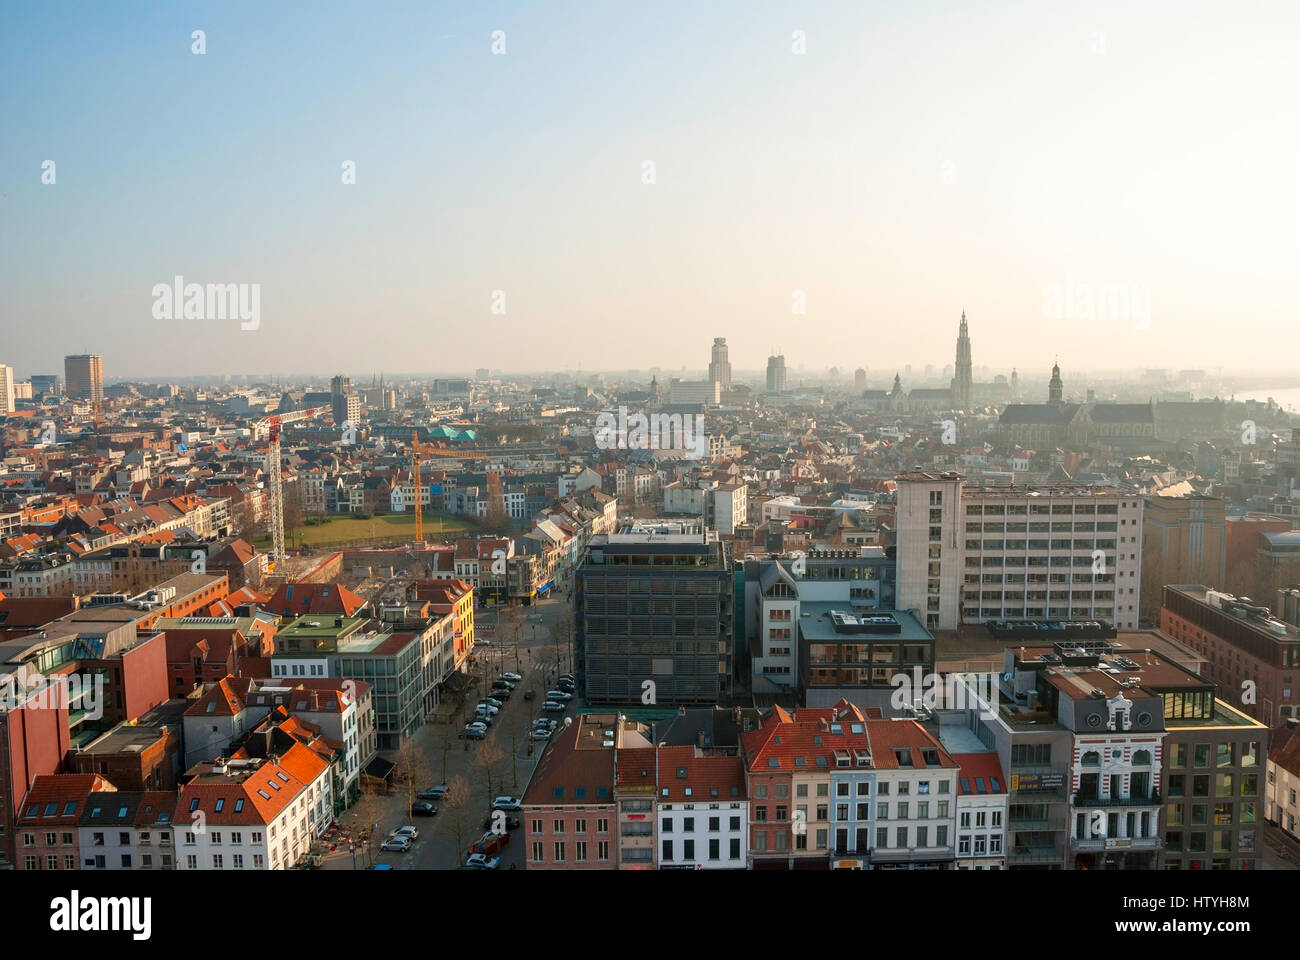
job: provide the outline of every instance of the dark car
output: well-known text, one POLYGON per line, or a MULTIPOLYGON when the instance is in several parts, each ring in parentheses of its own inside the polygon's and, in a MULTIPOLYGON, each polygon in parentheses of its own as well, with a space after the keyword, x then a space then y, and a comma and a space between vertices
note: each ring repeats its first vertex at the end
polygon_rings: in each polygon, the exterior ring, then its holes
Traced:
POLYGON ((534 690, 529 690, 524 693, 524 700, 534 700, 536 695, 534 690))
MULTIPOLYGON (((519 817, 507 816, 504 819, 504 824, 508 830, 520 829, 521 823, 519 817)), ((485 819, 483 823, 484 829, 491 830, 495 822, 495 817, 490 813, 485 819)))
POLYGON ((433 816, 438 813, 438 809, 434 804, 427 801, 420 800, 415 802, 411 808, 411 812, 417 816, 433 816))
POLYGON ((417 794, 417 798, 421 800, 435 800, 442 799, 445 795, 447 790, 447 786, 443 784, 439 784, 417 794))

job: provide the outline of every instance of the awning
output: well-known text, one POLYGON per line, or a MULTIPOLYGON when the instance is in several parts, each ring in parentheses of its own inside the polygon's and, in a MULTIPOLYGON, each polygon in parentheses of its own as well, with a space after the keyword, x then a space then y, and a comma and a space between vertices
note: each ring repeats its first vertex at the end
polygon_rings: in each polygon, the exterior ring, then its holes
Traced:
POLYGON ((395 769, 395 764, 380 757, 374 757, 363 771, 364 774, 375 779, 387 781, 395 769))

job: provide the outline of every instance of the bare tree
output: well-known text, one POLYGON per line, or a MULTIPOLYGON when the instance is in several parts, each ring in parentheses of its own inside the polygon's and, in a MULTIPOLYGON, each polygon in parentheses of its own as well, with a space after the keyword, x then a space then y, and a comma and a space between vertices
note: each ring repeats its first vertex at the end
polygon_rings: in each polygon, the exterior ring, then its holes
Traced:
POLYGON ((251 500, 247 495, 236 502, 232 502, 230 509, 231 521, 231 526, 235 536, 251 543, 257 535, 258 527, 255 508, 251 500))
POLYGON ((471 794, 470 784, 464 776, 457 774, 450 782, 443 801, 444 809, 448 811, 453 834, 456 841, 457 858, 463 857, 465 846, 464 840, 470 814, 471 794))
POLYGON ((447 766, 449 753, 451 749, 455 717, 449 716, 443 725, 440 735, 441 770, 440 784, 447 784, 447 766))
POLYGON ((348 829, 352 844, 359 845, 364 850, 366 868, 373 866, 374 853, 379 840, 374 828, 382 814, 382 803, 374 788, 363 782, 360 788, 360 795, 351 808, 348 829))
POLYGON ((480 744, 475 760, 475 765, 483 770, 486 779, 487 793, 490 800, 494 796, 493 783, 495 769, 504 756, 503 751, 494 734, 480 744))
POLYGON ((404 781, 403 788, 408 804, 408 817, 414 817, 413 808, 420 785, 421 780, 428 775, 427 758, 418 748, 414 738, 408 738, 402 744, 397 757, 397 769, 404 781))

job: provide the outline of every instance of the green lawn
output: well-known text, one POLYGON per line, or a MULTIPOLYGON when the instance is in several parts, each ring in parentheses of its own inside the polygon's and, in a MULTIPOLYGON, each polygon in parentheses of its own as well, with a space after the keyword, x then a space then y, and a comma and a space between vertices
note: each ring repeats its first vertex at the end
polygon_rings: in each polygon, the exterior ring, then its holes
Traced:
MULTIPOLYGON (((337 546, 365 543, 393 543, 409 541, 414 537, 414 515, 410 513, 377 515, 370 519, 363 519, 346 516, 332 516, 325 518, 323 523, 303 526, 291 534, 286 534, 286 547, 295 549, 299 547, 337 546)), ((423 522, 426 541, 435 541, 464 534, 471 528, 465 523, 455 518, 425 514, 423 522)), ((269 533, 258 538, 255 542, 259 548, 266 549, 271 545, 269 533)))

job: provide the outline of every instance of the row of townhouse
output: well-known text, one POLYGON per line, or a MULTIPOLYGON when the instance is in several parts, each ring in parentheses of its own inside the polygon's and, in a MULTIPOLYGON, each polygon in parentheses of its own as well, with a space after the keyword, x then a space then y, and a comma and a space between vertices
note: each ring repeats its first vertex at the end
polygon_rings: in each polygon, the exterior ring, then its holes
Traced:
MULTIPOLYGON (((1158 650, 1125 646, 1110 640, 1068 639, 1006 649, 1003 672, 977 684, 971 674, 958 676, 957 708, 936 710, 928 723, 945 744, 994 752, 1009 780, 1006 856, 1009 869, 1150 870, 1255 870, 1262 847, 1265 818, 1286 817, 1277 795, 1266 792, 1269 728, 1217 696, 1215 684, 1158 650)), ((1268 769, 1270 789, 1279 773, 1268 769)))
POLYGON ((120 790, 102 773, 37 774, 18 807, 13 824, 14 854, 11 867, 21 870, 287 870, 298 864, 313 842, 356 796, 356 782, 374 739, 368 733, 369 691, 365 688, 355 702, 335 684, 297 684, 293 688, 228 679, 190 706, 185 715, 186 742, 195 753, 204 754, 197 744, 215 745, 240 736, 239 723, 248 722, 241 747, 214 759, 188 766, 178 790, 120 790), (246 687, 247 706, 234 717, 213 707, 239 687, 246 687), (304 720, 314 714, 321 725, 304 720))
POLYGON ((775 707, 740 738, 739 753, 720 746, 654 744, 655 732, 618 714, 582 714, 547 748, 525 792, 523 814, 527 870, 640 869, 1003 869, 1009 794, 997 754, 979 746, 969 754, 952 754, 915 719, 888 720, 843 701, 832 707, 791 712, 775 707))
POLYGON ((16 822, 17 849, 16 868, 23 871, 184 870, 286 870, 296 867, 334 817, 330 763, 307 746, 295 742, 282 755, 220 759, 199 764, 188 772, 180 791, 119 791, 105 778, 96 774, 58 774, 37 777, 22 802, 22 811, 16 822))

